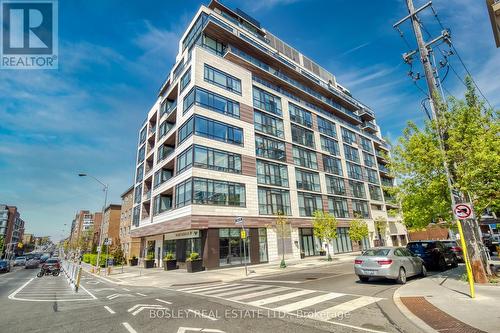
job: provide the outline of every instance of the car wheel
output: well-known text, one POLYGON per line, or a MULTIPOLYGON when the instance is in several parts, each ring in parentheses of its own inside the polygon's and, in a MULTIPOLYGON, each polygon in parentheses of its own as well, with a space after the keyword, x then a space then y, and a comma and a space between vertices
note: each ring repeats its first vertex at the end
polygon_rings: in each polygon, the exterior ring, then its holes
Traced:
POLYGON ((359 280, 362 282, 367 282, 369 281, 369 277, 363 276, 358 276, 359 280))
POLYGON ((405 284, 407 280, 406 273, 403 267, 402 266, 399 270, 399 274, 396 280, 397 283, 400 284, 405 284))
POLYGON ((427 275, 427 270, 425 266, 426 265, 422 265, 422 268, 420 276, 422 277, 426 277, 427 275))
POLYGON ((458 267, 458 260, 456 256, 454 256, 453 259, 451 267, 455 268, 458 267))

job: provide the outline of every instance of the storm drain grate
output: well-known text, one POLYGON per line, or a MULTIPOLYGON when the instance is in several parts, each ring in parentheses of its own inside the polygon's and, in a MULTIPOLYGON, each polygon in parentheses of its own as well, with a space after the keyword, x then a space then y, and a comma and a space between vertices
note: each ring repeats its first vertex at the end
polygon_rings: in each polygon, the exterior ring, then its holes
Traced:
POLYGON ((434 329, 441 332, 441 331, 449 333, 485 333, 485 332, 468 325, 449 315, 433 305, 423 297, 400 297, 402 303, 413 313, 428 325, 434 329))

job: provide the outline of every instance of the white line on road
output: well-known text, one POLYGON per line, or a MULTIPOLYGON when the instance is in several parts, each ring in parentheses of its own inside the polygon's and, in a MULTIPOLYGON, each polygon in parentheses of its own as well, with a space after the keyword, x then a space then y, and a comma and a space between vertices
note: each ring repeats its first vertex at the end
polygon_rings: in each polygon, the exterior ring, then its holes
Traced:
POLYGON ((285 287, 279 287, 277 288, 273 287, 273 288, 266 290, 258 292, 248 294, 240 295, 235 297, 231 297, 228 299, 236 301, 240 301, 260 296, 277 293, 279 292, 292 290, 291 288, 285 287))
POLYGON ((336 293, 330 293, 322 295, 321 295, 303 300, 296 302, 288 304, 275 308, 276 311, 289 312, 295 311, 310 306, 336 298, 341 297, 339 296, 344 296, 344 294, 336 293))
POLYGON ((217 289, 223 288, 227 286, 234 285, 236 284, 234 284, 222 283, 224 284, 219 284, 208 286, 204 285, 206 286, 199 287, 201 286, 185 288, 177 289, 177 291, 190 292, 196 292, 204 290, 217 289))
POLYGON ((293 298, 316 292, 313 290, 301 290, 299 291, 298 291, 286 294, 263 299, 247 303, 250 305, 259 306, 261 306, 267 304, 278 302, 284 300, 293 298))
POLYGON ((126 288, 121 288, 125 291, 130 292, 130 290, 126 288))
POLYGON ((34 280, 34 278, 32 278, 24 284, 8 296, 9 299, 16 299, 14 298, 17 293, 27 286, 30 282, 34 280))
POLYGON ((140 296, 147 297, 147 295, 140 293, 137 292, 136 294, 140 296))
POLYGON ((203 318, 208 319, 214 321, 218 320, 219 319, 208 315, 206 315, 198 311, 190 309, 187 309, 188 312, 194 313, 194 314, 203 318))
POLYGON ((84 287, 81 285, 78 287, 80 288, 89 294, 93 299, 97 299, 97 297, 95 296, 84 287))
POLYGON ((138 332, 134 329, 132 327, 129 323, 125 322, 123 322, 122 325, 126 328, 129 333, 136 333, 138 332))
POLYGON ((115 314, 115 310, 114 312, 110 307, 106 306, 103 307, 110 313, 113 314, 115 314))
POLYGON ((172 304, 172 302, 167 301, 160 299, 156 299, 156 301, 162 302, 168 304, 172 304))
MULTIPOLYGON (((233 286, 222 289, 225 291, 231 291, 244 289, 248 289, 254 286, 252 285, 240 285, 236 286, 233 286)), ((220 293, 222 291, 220 290, 206 290, 208 291, 195 292, 198 294, 207 295, 220 293)))
POLYGON ((277 280, 272 280, 254 279, 250 279, 252 280, 247 280, 245 281, 253 282, 278 283, 295 284, 303 283, 305 281, 295 281, 277 280))
POLYGON ((378 298, 365 296, 346 302, 337 305, 318 312, 316 312, 312 315, 313 319, 318 317, 324 320, 328 320, 336 317, 342 314, 348 313, 357 309, 371 304, 381 300, 381 298, 378 298))

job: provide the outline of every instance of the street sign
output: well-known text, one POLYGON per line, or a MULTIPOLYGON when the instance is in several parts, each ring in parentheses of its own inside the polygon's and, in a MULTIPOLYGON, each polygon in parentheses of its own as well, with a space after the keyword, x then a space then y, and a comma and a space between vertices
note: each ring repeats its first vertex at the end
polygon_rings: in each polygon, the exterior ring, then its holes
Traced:
POLYGON ((105 245, 112 245, 112 239, 109 238, 105 238, 104 242, 102 243, 105 245))
POLYGON ((97 251, 100 252, 101 250, 101 246, 97 246, 97 251))
POLYGON ((241 233, 241 239, 246 239, 247 237, 246 230, 242 229, 240 235, 241 233))
POLYGON ((243 217, 237 217, 235 220, 235 224, 243 224, 243 217))
POLYGON ((463 203, 459 204, 456 204, 454 207, 453 211, 456 218, 461 219, 466 219, 471 217, 472 215, 472 209, 471 204, 467 203, 463 203))

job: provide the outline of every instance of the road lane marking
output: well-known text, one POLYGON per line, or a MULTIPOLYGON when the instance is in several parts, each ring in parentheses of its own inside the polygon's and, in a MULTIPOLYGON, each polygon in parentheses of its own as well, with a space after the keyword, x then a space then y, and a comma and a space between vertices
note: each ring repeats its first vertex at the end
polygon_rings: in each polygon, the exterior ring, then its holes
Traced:
POLYGON ((190 292, 196 292, 206 290, 215 289, 213 290, 223 288, 231 285, 235 285, 236 284, 232 284, 224 283, 225 284, 211 285, 213 286, 195 287, 191 287, 187 288, 177 289, 177 291, 190 292))
POLYGON ((234 290, 217 294, 218 297, 224 297, 237 294, 244 292, 246 292, 246 293, 260 290, 265 289, 267 289, 271 286, 266 286, 247 287, 242 289, 234 290))
POLYGON ((304 308, 326 301, 343 296, 344 296, 344 294, 336 293, 329 293, 327 294, 321 295, 303 300, 296 302, 288 304, 275 308, 276 311, 289 312, 295 311, 304 308))
POLYGON ((172 302, 167 301, 160 299, 156 299, 156 301, 162 302, 168 304, 172 304, 172 302))
POLYGON ((271 280, 255 279, 247 280, 247 281, 252 282, 259 282, 276 283, 280 283, 293 284, 297 284, 305 282, 303 281, 295 281, 277 280, 271 280))
POLYGON ((110 307, 106 306, 103 307, 110 313, 113 314, 115 314, 115 310, 114 312, 110 307))
MULTIPOLYGON (((231 291, 243 289, 253 287, 249 285, 241 285, 237 286, 234 286, 222 289, 225 291, 231 291)), ((206 290, 208 291, 195 292, 198 294, 205 295, 216 294, 221 292, 221 290, 206 290)))
POLYGON ((130 292, 130 290, 126 288, 121 288, 125 291, 130 292))
POLYGON ((137 292, 136 294, 140 296, 147 297, 147 295, 140 293, 137 292))
POLYGON ((208 315, 206 315, 198 311, 190 309, 187 309, 188 312, 194 313, 194 314, 203 318, 208 319, 213 321, 217 321, 219 319, 208 315))
POLYGON ((97 299, 98 298, 94 295, 84 287, 81 285, 78 287, 80 288, 89 294, 93 299, 97 299))
POLYGON ((32 281, 35 279, 33 278, 32 278, 29 280, 24 284, 8 296, 9 299, 14 299, 15 295, 24 288, 32 281))
POLYGON ((317 291, 311 290, 301 290, 294 292, 276 296, 255 301, 247 303, 250 305, 259 306, 261 306, 267 304, 273 303, 293 298, 316 292, 317 291))
POLYGON ((132 327, 129 323, 125 322, 123 322, 122 325, 126 328, 129 333, 136 333, 138 332, 134 329, 132 327))
POLYGON ((234 297, 230 297, 229 299, 231 300, 240 301, 260 296, 277 293, 279 292, 292 290, 290 289, 292 288, 284 287, 280 287, 276 288, 270 288, 272 289, 262 291, 234 297))
POLYGON ((315 318, 318 317, 323 320, 327 320, 332 319, 336 317, 340 314, 344 315, 344 314, 348 313, 357 309, 371 304, 381 300, 381 298, 377 298, 373 297, 364 296, 337 305, 326 309, 321 311, 316 312, 311 316, 315 318))

